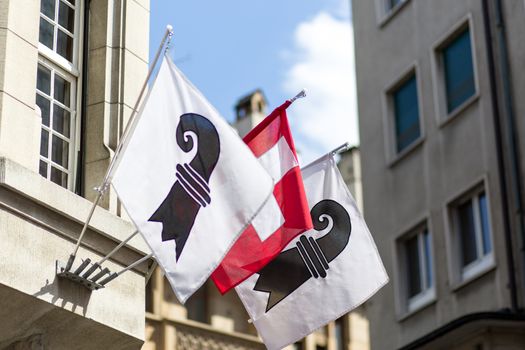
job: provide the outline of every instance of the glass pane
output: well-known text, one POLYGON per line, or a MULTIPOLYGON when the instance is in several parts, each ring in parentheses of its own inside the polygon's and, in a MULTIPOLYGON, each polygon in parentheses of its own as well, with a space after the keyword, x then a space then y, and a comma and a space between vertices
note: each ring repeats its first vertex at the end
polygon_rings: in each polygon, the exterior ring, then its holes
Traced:
POLYGON ((387 0, 387 10, 389 10, 393 8, 403 1, 404 0, 387 0))
POLYGON ((58 28, 57 33, 57 45, 56 52, 69 61, 72 62, 73 50, 73 38, 58 28))
POLYGON ((50 177, 51 181, 52 181, 57 184, 64 187, 67 187, 67 174, 53 167, 51 167, 51 175, 50 177))
POLYGON ((41 136, 40 155, 47 158, 48 157, 49 137, 49 132, 43 129, 42 128, 41 136))
POLYGON ((49 126, 50 114, 50 101, 44 97, 40 95, 36 94, 36 103, 40 109, 41 110, 42 124, 49 126))
POLYGON ((462 265, 465 266, 477 259, 476 239, 475 230, 474 215, 472 205, 472 201, 470 200, 465 203, 460 205, 457 209, 459 229, 459 233, 461 246, 462 260, 462 265))
POLYGON ((41 160, 40 159, 39 168, 39 174, 46 178, 47 178, 47 167, 48 167, 47 163, 41 160))
POLYGON ((206 286, 203 286, 195 293, 189 298, 186 304, 187 311, 187 315, 188 319, 204 323, 208 322, 207 313, 207 305, 206 286))
POLYGON ((466 30, 449 44, 443 51, 443 57, 445 72, 445 81, 448 113, 452 111, 460 105, 475 93, 474 75, 470 37, 470 31, 466 30))
POLYGON ((397 147, 397 151, 400 152, 417 139, 420 135, 419 114, 416 79, 414 75, 393 93, 395 118, 395 126, 397 147))
POLYGON ((42 13, 51 19, 55 19, 55 0, 41 0, 41 7, 40 12, 42 13))
POLYGON ((73 6, 75 6, 76 1, 74 0, 65 0, 73 6))
POLYGON ((292 350, 303 350, 302 342, 297 342, 291 345, 292 350))
POLYGON ((69 138, 70 136, 70 112, 57 105, 54 105, 53 116, 53 124, 52 129, 60 133, 69 138))
POLYGON ((59 76, 60 75, 55 74, 54 89, 54 98, 58 101, 69 107, 70 105, 70 83, 66 80, 59 76))
POLYGON ((54 135, 53 134, 52 145, 52 151, 51 149, 53 163, 54 162, 66 168, 68 167, 69 148, 69 144, 65 141, 54 135))
POLYGON ((421 282, 420 263, 418 247, 418 240, 416 235, 406 241, 405 245, 406 253, 407 274, 408 290, 408 298, 412 297, 418 294, 422 291, 421 282))
POLYGON ((426 276, 426 288, 428 288, 432 287, 433 283, 432 266, 432 255, 431 248, 430 235, 428 231, 423 232, 424 255, 426 276))
POLYGON ((54 29, 53 25, 46 20, 42 18, 40 18, 39 37, 39 42, 43 44, 52 50, 53 50, 53 45, 54 29))
POLYGON ((75 14, 73 9, 65 3, 61 1, 60 0, 59 11, 58 22, 60 25, 68 30, 72 33, 74 33, 74 20, 75 14))
POLYGON ((345 349, 344 344, 344 337, 343 320, 344 319, 340 318, 335 321, 335 350, 343 350, 345 349))
POLYGON ((482 233, 483 245, 483 255, 489 254, 492 249, 490 235, 490 229, 489 225, 488 212, 487 201, 485 193, 479 194, 479 211, 481 222, 482 233))
POLYGON ((45 67, 41 65, 38 65, 37 78, 37 89, 42 92, 48 95, 50 95, 51 91, 51 71, 45 67))

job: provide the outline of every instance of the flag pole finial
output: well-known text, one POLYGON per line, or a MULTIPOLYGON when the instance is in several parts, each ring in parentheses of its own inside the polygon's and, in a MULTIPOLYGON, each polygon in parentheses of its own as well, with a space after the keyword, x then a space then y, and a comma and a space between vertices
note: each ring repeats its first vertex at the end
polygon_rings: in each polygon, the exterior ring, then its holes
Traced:
POLYGON ((351 148, 349 142, 345 142, 345 143, 336 148, 330 152, 332 155, 332 156, 346 151, 351 148))
POLYGON ((292 103, 296 100, 300 98, 302 98, 306 97, 306 89, 302 89, 299 93, 289 100, 292 103))

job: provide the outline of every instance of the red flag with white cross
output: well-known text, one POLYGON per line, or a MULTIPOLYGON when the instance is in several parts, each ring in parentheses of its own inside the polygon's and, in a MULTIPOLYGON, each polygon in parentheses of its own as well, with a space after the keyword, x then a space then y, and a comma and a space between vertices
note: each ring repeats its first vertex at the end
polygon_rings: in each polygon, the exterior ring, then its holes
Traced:
POLYGON ((250 224, 234 244, 218 267, 211 275, 214 282, 218 288, 223 294, 257 272, 277 256, 290 241, 303 232, 312 228, 312 223, 296 152, 289 126, 286 111, 292 101, 287 101, 276 109, 249 133, 244 137, 244 141, 275 181, 273 194, 250 224))

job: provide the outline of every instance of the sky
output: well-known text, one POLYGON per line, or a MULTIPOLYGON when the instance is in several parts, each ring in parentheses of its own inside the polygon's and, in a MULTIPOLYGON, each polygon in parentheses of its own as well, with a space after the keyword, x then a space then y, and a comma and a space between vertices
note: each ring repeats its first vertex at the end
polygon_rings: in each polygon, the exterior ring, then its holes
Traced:
POLYGON ((351 19, 350 0, 267 0, 263 1, 229 0, 195 0, 191 1, 163 0, 151 0, 150 42, 150 63, 156 51, 168 23, 174 27, 174 34, 170 47, 170 53, 175 63, 227 120, 233 122, 235 118, 233 107, 238 99, 259 88, 263 91, 268 100, 268 113, 305 87, 308 97, 296 101, 287 111, 296 147, 300 153, 300 163, 304 165, 347 141, 354 145, 358 144, 357 104, 355 93, 355 81, 353 35, 351 19))

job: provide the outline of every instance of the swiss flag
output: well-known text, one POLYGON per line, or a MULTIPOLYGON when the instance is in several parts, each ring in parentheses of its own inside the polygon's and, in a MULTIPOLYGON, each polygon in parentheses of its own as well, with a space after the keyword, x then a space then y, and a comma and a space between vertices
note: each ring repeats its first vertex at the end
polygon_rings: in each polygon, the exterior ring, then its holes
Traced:
POLYGON ((211 277, 218 288, 223 294, 257 272, 277 256, 292 239, 313 227, 294 144, 291 134, 286 114, 286 110, 292 101, 287 101, 276 109, 249 133, 244 137, 244 141, 275 181, 273 193, 258 214, 234 244, 216 270, 212 273, 211 277))

